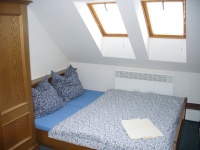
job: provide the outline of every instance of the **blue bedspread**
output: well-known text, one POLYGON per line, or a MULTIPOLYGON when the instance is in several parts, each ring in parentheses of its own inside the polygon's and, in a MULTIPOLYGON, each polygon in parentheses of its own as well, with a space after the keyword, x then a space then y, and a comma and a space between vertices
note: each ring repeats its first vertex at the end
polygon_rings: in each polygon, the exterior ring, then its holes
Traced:
POLYGON ((85 92, 80 96, 68 102, 64 107, 57 111, 53 113, 37 119, 35 119, 35 125, 37 129, 40 129, 46 131, 50 131, 50 129, 54 127, 54 126, 62 121, 68 117, 72 115, 84 107, 88 105, 94 101, 102 95, 105 93, 103 92, 96 91, 90 90, 85 90, 85 92))

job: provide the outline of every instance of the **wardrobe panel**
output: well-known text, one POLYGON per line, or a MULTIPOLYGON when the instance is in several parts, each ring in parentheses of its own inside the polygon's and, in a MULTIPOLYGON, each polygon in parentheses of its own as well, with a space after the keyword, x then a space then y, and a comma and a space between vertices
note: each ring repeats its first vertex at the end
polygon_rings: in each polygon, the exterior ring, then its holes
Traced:
POLYGON ((12 120, 8 123, 2 126, 4 139, 5 143, 5 148, 8 149, 14 149, 14 147, 16 147, 20 144, 22 144, 31 138, 31 134, 30 125, 28 125, 30 121, 29 114, 26 114, 16 119, 12 120))
POLYGON ((27 92, 25 87, 27 87, 26 82, 25 84, 24 78, 26 75, 24 71, 25 69, 24 62, 23 31, 21 28, 22 24, 22 16, 15 16, 7 15, 5 16, 1 16, 0 18, 0 44, 1 49, 0 53, 1 67, 1 87, 4 92, 2 92, 1 102, 2 104, 2 111, 5 111, 21 103, 26 102, 28 98, 26 94, 27 92), (4 22, 3 25, 1 22, 4 22))

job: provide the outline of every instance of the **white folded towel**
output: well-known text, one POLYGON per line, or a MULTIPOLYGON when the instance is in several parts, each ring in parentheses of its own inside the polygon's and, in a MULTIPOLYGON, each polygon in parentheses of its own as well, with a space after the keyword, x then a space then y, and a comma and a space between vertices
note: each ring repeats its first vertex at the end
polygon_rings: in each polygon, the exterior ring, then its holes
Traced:
POLYGON ((142 119, 136 118, 138 119, 126 120, 122 120, 122 125, 126 131, 128 135, 131 139, 139 139, 144 138, 142 139, 153 138, 163 136, 163 135, 153 124, 149 119, 142 119))

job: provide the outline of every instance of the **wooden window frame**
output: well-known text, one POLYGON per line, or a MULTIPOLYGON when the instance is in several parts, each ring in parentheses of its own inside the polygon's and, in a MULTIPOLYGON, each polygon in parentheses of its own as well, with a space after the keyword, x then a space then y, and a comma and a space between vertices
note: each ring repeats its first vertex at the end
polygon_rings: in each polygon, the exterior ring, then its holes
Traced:
POLYGON ((101 2, 97 3, 88 3, 87 5, 96 23, 102 35, 102 36, 107 37, 128 37, 128 34, 122 34, 118 33, 114 34, 106 33, 100 20, 93 6, 93 5, 98 4, 116 4, 116 2, 109 2, 103 3, 105 2, 101 2))
POLYGON ((165 38, 180 39, 186 39, 186 7, 185 0, 141 0, 141 4, 143 9, 144 14, 147 27, 149 35, 152 38, 165 38), (163 2, 161 1, 168 2, 183 2, 183 12, 185 17, 184 18, 183 25, 184 23, 183 28, 184 32, 183 35, 172 35, 158 34, 154 34, 152 29, 151 22, 149 16, 148 10, 147 8, 147 4, 145 3, 152 2, 163 2))

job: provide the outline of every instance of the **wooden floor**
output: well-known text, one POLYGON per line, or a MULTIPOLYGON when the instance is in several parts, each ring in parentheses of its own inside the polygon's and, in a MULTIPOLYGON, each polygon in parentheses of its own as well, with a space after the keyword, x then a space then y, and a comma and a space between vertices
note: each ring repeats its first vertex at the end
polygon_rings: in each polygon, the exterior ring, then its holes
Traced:
MULTIPOLYGON (((199 126, 199 122, 190 121, 186 120, 184 123, 183 128, 181 133, 181 137, 179 145, 179 149, 177 150, 199 150, 200 148, 200 144, 199 146, 200 141, 199 126)), ((40 146, 40 150, 53 150, 51 149, 46 147, 40 146)))

